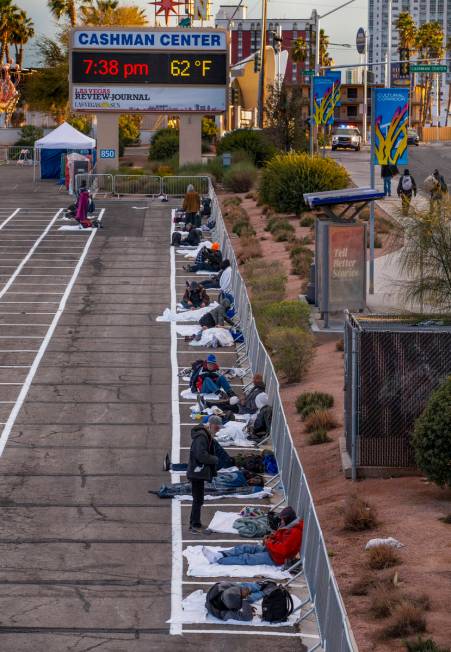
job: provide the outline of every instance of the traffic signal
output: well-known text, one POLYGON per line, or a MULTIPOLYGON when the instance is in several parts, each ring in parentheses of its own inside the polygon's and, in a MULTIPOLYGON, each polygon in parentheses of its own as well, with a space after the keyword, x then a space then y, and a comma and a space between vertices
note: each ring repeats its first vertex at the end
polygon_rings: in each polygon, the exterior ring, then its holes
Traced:
POLYGON ((409 49, 405 48, 399 49, 400 61, 400 79, 408 79, 410 75, 409 49))
POLYGON ((273 31, 271 32, 272 40, 272 46, 275 52, 277 53, 281 51, 282 47, 282 38, 277 32, 273 31))
POLYGON ((260 71, 261 69, 261 55, 259 51, 256 51, 254 54, 254 72, 256 73, 260 71))
POLYGON ((231 91, 231 104, 234 105, 238 105, 239 103, 239 93, 237 88, 233 88, 232 86, 231 91))

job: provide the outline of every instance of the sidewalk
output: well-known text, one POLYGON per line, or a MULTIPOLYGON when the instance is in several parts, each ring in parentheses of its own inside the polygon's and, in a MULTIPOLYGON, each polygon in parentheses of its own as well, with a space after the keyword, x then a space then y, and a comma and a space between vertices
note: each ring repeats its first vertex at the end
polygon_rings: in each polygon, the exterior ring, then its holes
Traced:
MULTIPOLYGON (((406 306, 403 300, 401 291, 403 281, 406 280, 400 270, 399 250, 376 258, 374 265, 374 294, 367 294, 367 305, 369 310, 376 313, 397 312, 407 310, 412 310, 413 306, 406 306)), ((370 186, 370 154, 368 149, 360 152, 351 153, 346 151, 333 153, 333 158, 347 169, 353 183, 357 186, 370 186)), ((400 201, 396 193, 399 176, 392 183, 392 196, 376 202, 376 206, 386 213, 394 221, 398 221, 400 214, 400 201)), ((420 210, 428 207, 427 197, 420 191, 412 201, 412 205, 420 210)), ((380 175, 380 168, 376 167, 375 185, 377 189, 383 190, 383 181, 380 175)), ((369 273, 369 261, 368 263, 368 275, 369 273)))

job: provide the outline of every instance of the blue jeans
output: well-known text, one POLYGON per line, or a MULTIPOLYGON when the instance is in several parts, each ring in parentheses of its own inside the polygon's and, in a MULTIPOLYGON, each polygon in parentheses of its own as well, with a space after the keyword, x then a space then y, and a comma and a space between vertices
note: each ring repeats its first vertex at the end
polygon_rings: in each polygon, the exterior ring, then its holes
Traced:
POLYGON ((264 545, 258 544, 246 544, 242 545, 238 545, 227 551, 223 552, 223 557, 216 562, 222 565, 270 565, 275 566, 276 564, 271 558, 264 545))
POLYGON ((229 383, 225 377, 220 375, 215 383, 211 378, 206 377, 203 381, 202 386, 201 393, 209 394, 213 394, 219 390, 219 389, 223 389, 226 393, 230 393, 231 387, 229 383))
POLYGON ((384 195, 387 196, 391 196, 391 177, 389 176, 390 177, 385 177, 383 178, 384 184, 384 195))
POLYGON ((250 589, 251 593, 246 599, 250 604, 258 601, 263 598, 264 594, 259 583, 253 582, 240 582, 240 587, 246 588, 250 589))

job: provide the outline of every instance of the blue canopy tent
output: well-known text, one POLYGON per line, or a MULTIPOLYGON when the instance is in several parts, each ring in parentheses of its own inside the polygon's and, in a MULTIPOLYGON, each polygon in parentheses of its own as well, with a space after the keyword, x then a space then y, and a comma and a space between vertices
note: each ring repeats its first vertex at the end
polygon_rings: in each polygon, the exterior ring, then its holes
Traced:
POLYGON ((93 154, 93 164, 94 160, 96 140, 80 132, 66 122, 64 122, 54 130, 39 140, 35 144, 35 150, 40 150, 40 173, 41 179, 58 179, 62 178, 61 169, 61 158, 71 152, 77 152, 83 154, 93 154))

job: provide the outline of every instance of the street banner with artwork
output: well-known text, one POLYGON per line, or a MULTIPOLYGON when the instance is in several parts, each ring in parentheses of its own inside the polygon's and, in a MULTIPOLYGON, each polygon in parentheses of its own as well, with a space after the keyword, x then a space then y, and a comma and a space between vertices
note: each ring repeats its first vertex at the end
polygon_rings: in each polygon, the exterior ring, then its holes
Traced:
POLYGON ((337 70, 325 70, 325 76, 329 78, 334 80, 334 84, 338 92, 338 94, 336 98, 336 102, 335 106, 339 107, 341 104, 341 71, 337 70))
POLYGON ((340 82, 335 76, 331 77, 327 76, 314 76, 313 81, 314 111, 313 116, 316 126, 333 124, 334 120, 334 110, 340 98, 340 82))
POLYGON ((373 102, 375 123, 374 127, 373 162, 380 165, 386 164, 403 165, 408 164, 408 132, 409 90, 402 88, 378 88, 373 90, 373 102))

